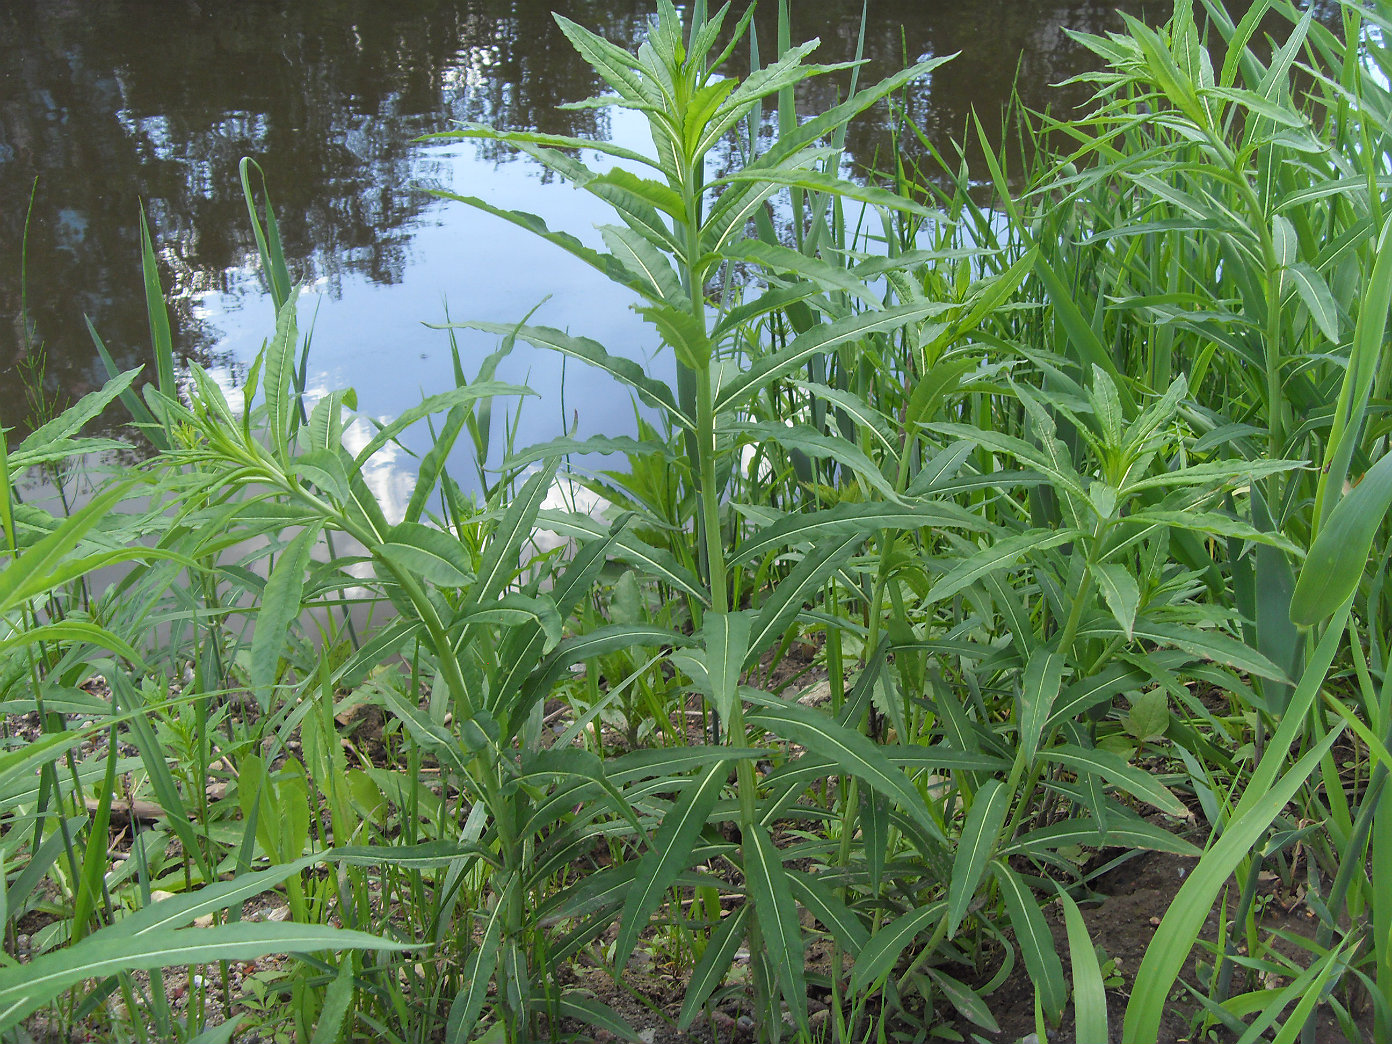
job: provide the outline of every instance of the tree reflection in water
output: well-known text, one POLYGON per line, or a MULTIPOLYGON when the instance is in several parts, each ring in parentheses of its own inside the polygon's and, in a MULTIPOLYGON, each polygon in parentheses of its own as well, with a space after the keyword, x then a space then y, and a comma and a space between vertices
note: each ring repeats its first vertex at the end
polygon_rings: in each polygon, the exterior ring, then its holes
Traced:
MULTIPOLYGON (((265 0, 30 0, 0 6, 0 311, 0 416, 21 435, 27 427, 21 363, 39 342, 45 346, 48 393, 68 400, 100 384, 104 374, 82 322, 89 315, 123 369, 147 361, 149 346, 139 266, 138 205, 146 205, 171 301, 176 351, 202 361, 229 363, 208 295, 260 293, 252 272, 255 250, 235 169, 241 156, 254 155, 266 165, 294 274, 336 298, 350 286, 399 286, 412 259, 412 240, 424 226, 455 222, 461 208, 442 206, 420 186, 433 178, 467 193, 470 166, 445 162, 412 140, 461 119, 584 136, 607 131, 602 111, 560 111, 558 105, 594 94, 598 84, 549 17, 553 8, 628 47, 652 6, 645 0, 418 0, 388 4, 367 0, 294 4, 265 0), (27 262, 29 339, 21 318, 20 251, 27 198, 37 177, 27 262)), ((870 81, 924 55, 963 53, 906 97, 908 114, 940 143, 960 134, 973 106, 991 124, 1009 96, 1018 66, 1022 98, 1030 106, 1060 105, 1060 95, 1048 87, 1082 68, 1088 59, 1061 30, 1066 26, 1097 32, 1119 25, 1115 0, 949 2, 871 0, 866 45, 870 81)), ((826 61, 851 56, 860 23, 859 5, 837 0, 797 0, 793 19, 799 37, 821 34, 826 61)), ((869 165, 885 152, 887 112, 858 123, 846 144, 854 161, 869 165)), ((467 267, 497 244, 461 245, 452 311, 469 311, 467 267)), ((471 163, 515 163, 518 177, 544 182, 534 165, 481 144, 471 163)), ((808 112, 828 107, 846 82, 826 77, 798 100, 808 112)), ((765 54, 772 52, 776 5, 768 3, 756 19, 765 54)), ((405 307, 413 321, 439 318, 437 298, 405 307)), ((1130 11, 1163 17, 1168 5, 1129 3, 1130 11)), ((547 288, 534 270, 517 273, 541 295, 547 288)), ((488 266, 507 266, 510 258, 489 253, 488 266)), ((736 54, 732 68, 747 67, 747 55, 736 54)), ((583 330, 584 315, 562 320, 583 330)))

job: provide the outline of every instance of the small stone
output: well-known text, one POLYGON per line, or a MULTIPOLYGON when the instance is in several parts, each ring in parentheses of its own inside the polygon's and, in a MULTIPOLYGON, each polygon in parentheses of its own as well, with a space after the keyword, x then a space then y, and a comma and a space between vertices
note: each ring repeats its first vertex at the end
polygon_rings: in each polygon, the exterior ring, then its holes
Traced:
POLYGON ((740 1015, 736 1021, 737 1028, 744 1033, 753 1033, 755 1026, 754 1020, 749 1015, 740 1015))
POLYGON ((28 954, 31 948, 32 942, 30 935, 26 934, 19 934, 16 940, 16 950, 18 954, 28 954))
POLYGON ((281 906, 271 910, 265 914, 265 920, 272 922, 282 922, 287 921, 290 917, 290 910, 288 906, 281 906))
POLYGON ((1154 927, 1158 927, 1161 922, 1160 916, 1151 916, 1149 919, 1149 924, 1154 927))
POLYGON ((655 1029, 650 1028, 639 1031, 637 1035, 644 1044, 654 1044, 655 1038, 655 1029))

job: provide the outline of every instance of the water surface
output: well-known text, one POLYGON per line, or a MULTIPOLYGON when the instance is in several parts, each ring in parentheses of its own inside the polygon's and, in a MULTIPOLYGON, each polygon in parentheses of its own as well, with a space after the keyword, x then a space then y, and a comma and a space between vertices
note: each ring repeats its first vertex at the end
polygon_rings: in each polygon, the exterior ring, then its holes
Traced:
MULTIPOLYGON (((320 0, 314 3, 208 0, 26 0, 0 5, 0 373, 0 421, 22 435, 44 412, 100 385, 105 376, 83 323, 89 316, 122 368, 152 365, 139 264, 140 206, 150 220, 172 309, 176 350, 234 388, 273 322, 237 177, 240 157, 255 156, 267 172, 293 275, 307 286, 303 315, 314 320, 308 384, 312 392, 353 385, 365 412, 386 419, 453 382, 447 335, 424 326, 446 315, 513 322, 543 301, 534 320, 583 334, 667 374, 674 364, 629 309, 630 297, 563 253, 488 215, 428 194, 434 185, 545 215, 553 223, 585 235, 608 216, 592 197, 556 183, 534 164, 488 143, 414 141, 459 119, 587 136, 611 134, 643 144, 628 115, 556 108, 598 92, 601 84, 554 25, 552 8, 626 46, 638 38, 652 5, 628 0, 320 0), (23 284, 21 246, 31 189, 33 197, 23 284)), ((1083 91, 1049 86, 1093 65, 1091 56, 1064 33, 1065 26, 1097 33, 1121 26, 1116 0, 870 0, 864 83, 926 57, 962 52, 906 94, 908 115, 945 151, 961 135, 973 108, 993 124, 1017 82, 1026 105, 1060 108, 1082 101, 1083 91)), ((540 394, 522 412, 521 444, 551 437, 578 422, 580 434, 633 430, 628 397, 603 378, 569 363, 563 385, 560 358, 519 348, 501 377, 530 383, 540 394)), ((849 59, 860 27, 860 3, 795 0, 795 37, 821 36, 820 61, 849 59)), ((850 160, 863 167, 888 165, 888 113, 878 110, 853 128, 847 142, 850 160)), ((798 102, 809 113, 833 104, 847 80, 828 77, 805 87, 798 102)), ((467 372, 495 345, 491 336, 460 333, 467 372)), ((764 4, 755 23, 763 53, 772 51, 774 3, 764 4)), ((399 495, 410 461, 375 484, 389 499, 399 495)), ((1169 4, 1121 3, 1138 16, 1163 15, 1169 4)), ((747 70, 748 49, 739 49, 730 69, 747 70)))

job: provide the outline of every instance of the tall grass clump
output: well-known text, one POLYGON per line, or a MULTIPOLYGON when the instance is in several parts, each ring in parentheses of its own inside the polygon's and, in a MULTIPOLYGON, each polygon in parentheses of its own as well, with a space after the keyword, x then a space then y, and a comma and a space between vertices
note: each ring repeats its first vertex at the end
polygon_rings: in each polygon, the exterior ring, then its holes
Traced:
POLYGON ((759 41, 750 14, 660 3, 646 39, 633 54, 557 16, 608 92, 578 105, 630 109, 647 122, 652 149, 468 124, 447 136, 507 143, 613 208, 599 245, 475 197, 449 197, 530 230, 623 285, 677 365, 672 385, 580 334, 530 324, 457 323, 501 338, 471 377, 455 344, 455 383, 387 424, 359 417, 351 389, 309 400, 295 288, 257 166, 243 163, 242 183, 276 319, 237 399, 194 362, 177 371, 151 236, 142 236, 157 380, 121 374, 3 456, 0 691, 10 721, 33 714, 38 738, 0 753, 7 958, 0 970, 0 1030, 35 1012, 130 1039, 227 1040, 240 1024, 292 1040, 519 1041, 638 1032, 617 1009, 640 951, 677 970, 684 997, 664 1019, 687 1031, 737 1003, 761 1040, 923 1039, 1000 1030, 999 986, 1024 969, 1035 1033, 1145 1043, 1174 1028, 1177 997, 1195 1032, 1310 1040, 1331 1024, 1353 1040, 1392 1037, 1385 794, 1392 715, 1386 669, 1387 315, 1389 307, 1387 7, 1349 4, 1330 22, 1272 0, 1232 22, 1218 4, 1083 42, 1104 62, 1090 112, 1068 120, 1012 111, 1009 149, 976 125, 985 173, 933 151, 878 181, 843 175, 845 128, 946 58, 862 87, 856 61, 816 65, 781 3, 776 40, 759 41), (639 436, 557 440, 490 459, 493 404, 530 393, 495 377, 517 339, 603 369, 637 400, 639 436), (1147 853, 1196 859, 1122 996, 1112 989, 1083 917, 1102 876, 1147 853), (119 396, 157 453, 76 511, 55 515, 16 497, 23 472, 113 446, 79 432, 119 396), (433 434, 402 517, 390 517, 365 476, 418 423, 433 434), (1267 928, 1260 891, 1270 876, 1304 891, 1310 931, 1267 928), (800 83, 837 76, 846 100, 806 119, 793 106, 800 83), (553 507, 584 485, 611 504, 608 521, 553 507), (561 457, 606 452, 620 463, 594 474, 561 473, 561 457), (473 494, 449 473, 455 448, 472 448, 481 483, 473 494), (538 529, 572 542, 570 555, 535 554, 538 529), (266 893, 284 920, 250 920, 246 900, 266 893), (244 969, 245 958, 298 952, 297 964, 244 969))

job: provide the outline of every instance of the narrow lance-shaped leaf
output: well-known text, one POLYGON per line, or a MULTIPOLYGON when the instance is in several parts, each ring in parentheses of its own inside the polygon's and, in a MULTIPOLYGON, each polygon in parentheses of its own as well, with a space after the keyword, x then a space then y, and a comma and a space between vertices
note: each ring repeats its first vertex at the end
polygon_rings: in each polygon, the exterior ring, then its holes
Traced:
POLYGON ((284 647, 287 633, 301 612, 305 579, 314 545, 318 539, 320 527, 314 523, 301 531, 284 550, 273 568, 265 586, 262 605, 256 617, 251 653, 250 682, 263 714, 268 710, 281 652, 284 647))
POLYGON ((873 307, 881 304, 870 291, 866 283, 851 271, 822 259, 808 256, 801 251, 780 245, 752 239, 735 242, 724 252, 727 257, 756 262, 774 273, 792 273, 809 280, 825 291, 835 288, 860 299, 873 307))
POLYGON ((1188 858, 1198 858, 1203 854, 1195 845, 1153 823, 1130 814, 1122 814, 1116 806, 1107 808, 1106 832, 1092 815, 1069 819, 1019 836, 1001 847, 997 854, 1003 858, 1019 854, 1038 856, 1078 846, 1101 848, 1105 846, 1118 846, 1136 849, 1168 852, 1188 858))
POLYGON ((671 346, 679 363, 689 370, 704 370, 709 364, 713 347, 703 323, 687 309, 663 303, 638 308, 639 313, 656 326, 666 343, 671 346))
POLYGON ((781 857, 764 828, 756 824, 747 824, 744 829, 743 855, 746 881, 758 920, 762 940, 772 964, 777 971, 784 998, 796 1022, 805 1032, 808 1020, 802 929, 781 857))
MULTIPOLYGON (((439 434, 434 437, 431 448, 421 460, 415 484, 404 515, 404 520, 408 522, 419 521, 457 439, 470 415, 463 405, 458 405, 450 409, 443 427, 439 434)), ((479 456, 483 457, 487 454, 481 449, 479 456)), ((313 418, 311 418, 311 430, 313 430, 313 418)))
POLYGON ((935 841, 946 841, 917 789, 912 786, 905 774, 889 760, 883 748, 858 731, 844 726, 817 710, 792 703, 779 707, 761 706, 749 717, 749 721, 803 746, 812 753, 829 760, 873 789, 891 799, 935 841))
POLYGON ((794 380, 793 384, 811 396, 822 399, 852 421, 856 427, 874 439, 896 461, 900 452, 896 436, 882 414, 852 392, 813 382, 794 380))
POLYGON ((1362 429, 1370 393, 1379 370, 1379 360, 1385 358, 1385 334, 1392 297, 1392 216, 1388 217, 1378 238, 1376 261, 1364 287, 1346 372, 1339 393, 1315 499, 1315 523, 1322 529, 1348 477, 1348 469, 1362 429))
POLYGON ((550 489, 559 463, 554 460, 528 479, 508 506, 503 518, 492 532, 478 569, 476 585, 470 593, 469 602, 474 605, 486 604, 498 596, 516 572, 520 551, 532 529, 538 512, 550 489))
POLYGON ((1062 971, 1062 965, 1051 934, 1037 902, 1022 878, 1001 861, 995 861, 993 867, 1016 939, 1031 979, 1050 1021, 1056 1024, 1061 1016, 1067 997, 1067 990, 1062 971))
POLYGON ((101 413, 109 403, 119 396, 124 397, 134 379, 141 371, 142 367, 136 367, 113 377, 100 389, 84 396, 76 403, 29 434, 11 454, 10 467, 17 471, 23 466, 26 455, 48 445, 68 438, 78 433, 82 427, 101 413))
POLYGON ((691 974, 678 1020, 678 1029, 686 1030, 701 1013, 707 998, 722 985, 733 964, 735 955, 745 936, 746 923, 750 916, 751 906, 747 904, 740 907, 729 916, 721 920, 691 974))
POLYGON ((457 993, 451 1005, 446 1025, 446 1039, 449 1044, 466 1044, 473 1039, 473 1031, 486 999, 496 966, 505 904, 497 903, 490 914, 481 943, 466 958, 463 971, 464 988, 457 993))
POLYGON ((297 294, 293 291, 278 311, 274 336, 266 348, 264 353, 266 373, 264 391, 270 438, 273 446, 282 462, 288 459, 290 437, 295 408, 292 399, 295 343, 297 339, 297 294))
POLYGON ((141 656, 131 645, 108 630, 80 620, 65 620, 23 629, 8 638, 0 640, 0 654, 21 646, 57 641, 88 643, 98 649, 106 649, 137 664, 143 663, 141 656))
POLYGON ((853 969, 851 979, 852 989, 859 992, 887 977, 897 962, 901 953, 930 925, 945 915, 945 902, 939 901, 908 912, 881 928, 862 949, 853 969))
POLYGON ((855 535, 867 537, 882 529, 913 530, 924 528, 942 528, 981 530, 987 525, 981 518, 951 503, 921 502, 907 504, 870 501, 866 502, 845 502, 827 510, 791 514, 755 532, 738 549, 732 561, 747 562, 790 545, 809 543, 814 545, 855 535))
POLYGON ((402 522, 392 529, 390 540, 374 548, 374 553, 386 559, 405 573, 416 576, 438 586, 449 588, 464 587, 473 581, 473 574, 467 551, 453 534, 414 522, 402 522))
POLYGON ((1132 640, 1134 623, 1140 600, 1139 588, 1129 569, 1117 563, 1104 564, 1092 566, 1093 574, 1109 608, 1125 633, 1128 641, 1132 640))
POLYGON ((471 385, 455 388, 426 398, 380 428, 354 459, 354 465, 360 470, 377 451, 388 444, 407 428, 433 413, 449 410, 456 406, 501 396, 528 396, 537 394, 526 386, 490 381, 479 381, 471 385))
POLYGON ((1062 652, 1046 647, 1040 647, 1031 653, 1024 673, 1017 720, 1019 728, 1019 755, 1027 767, 1033 764, 1045 723, 1060 692, 1066 660, 1062 652))
POLYGON ((613 282, 629 287, 641 293, 643 286, 617 258, 586 246, 574 236, 565 232, 551 230, 542 218, 529 212, 509 210, 494 206, 479 198, 435 190, 431 194, 466 204, 506 220, 559 247, 593 267, 613 282))
MULTIPOLYGON (((56 530, 22 551, 0 571, 0 613, 8 612, 28 598, 48 591, 51 576, 61 562, 71 554, 91 530, 128 495, 135 482, 120 482, 95 497, 88 504, 69 515, 56 530)), ((14 541, 13 522, 8 521, 9 541, 14 541)), ((143 553, 144 549, 132 549, 132 556, 143 553)))
POLYGON ((745 666, 750 667, 764 649, 782 636, 807 603, 823 585, 828 577, 846 560, 863 541, 863 536, 853 535, 815 545, 761 607, 752 627, 745 666))
POLYGON ((344 957, 338 971, 326 990, 319 1017, 310 1040, 310 1044, 333 1044, 344 1039, 343 1025, 352 1002, 355 990, 355 979, 352 960, 344 957))
POLYGON ((691 863, 693 847, 713 809, 728 776, 731 764, 727 759, 712 762, 675 800, 673 807, 666 814, 648 852, 642 857, 634 884, 625 903, 615 944, 614 958, 616 973, 625 966, 642 931, 667 890, 691 863))
MULTIPOLYGON (((138 427, 144 431, 156 448, 162 451, 169 448, 167 436, 148 408, 132 389, 128 388, 120 393, 120 398, 138 427)), ((114 360, 102 340, 90 318, 84 315, 84 320, 89 336, 106 372, 110 378, 118 377, 118 371, 114 360)))
POLYGON ((1226 634, 1164 622, 1141 619, 1132 630, 1136 638, 1172 645, 1185 651, 1274 681, 1285 682, 1290 680, 1282 669, 1268 659, 1242 642, 1226 634))
POLYGON ((549 652, 560 641, 563 623, 554 603, 547 596, 531 597, 514 592, 504 595, 495 602, 486 603, 464 610, 455 620, 458 625, 473 625, 481 623, 497 624, 508 630, 532 623, 544 637, 541 654, 549 652))
POLYGON ((1171 815, 1181 817, 1189 816, 1188 809, 1170 790, 1160 783, 1149 773, 1127 762, 1118 754, 1102 748, 1090 749, 1069 744, 1051 746, 1043 755, 1045 759, 1063 765, 1081 776, 1096 772, 1121 789, 1171 815))
POLYGON ((855 445, 839 435, 827 435, 808 425, 788 425, 771 421, 767 422, 746 422, 739 425, 738 430, 742 436, 760 443, 773 441, 792 451, 800 451, 814 458, 828 457, 846 467, 862 482, 879 493, 887 500, 899 500, 897 492, 873 461, 855 445))
POLYGON ((723 613, 709 612, 704 617, 702 634, 710 697, 722 720, 729 720, 736 699, 739 680, 749 648, 751 617, 748 612, 723 613))
POLYGON ((944 483, 951 480, 974 450, 974 446, 968 442, 956 442, 933 456, 915 475, 906 492, 909 497, 924 496, 931 493, 944 483))
POLYGON ((830 935, 835 938, 838 944, 854 958, 869 941, 870 933, 857 915, 838 898, 834 889, 817 879, 815 875, 789 869, 787 873, 789 884, 795 897, 802 906, 824 925, 830 935))
POLYGON ((1392 452, 1385 455, 1366 473, 1361 482, 1338 502, 1314 542, 1301 569, 1291 600, 1290 619, 1299 626, 1310 627, 1331 615, 1354 593, 1363 574, 1373 539, 1392 505, 1392 452))
POLYGON ((960 926, 988 863, 995 852, 1013 796, 1000 780, 990 779, 982 786, 975 796, 958 842, 948 894, 948 918, 947 937, 952 938, 960 926))
POLYGON ((930 603, 947 599, 989 573, 1010 567, 1023 555, 1032 550, 1044 550, 1079 538, 1082 534, 1076 529, 1050 530, 1038 529, 999 540, 981 551, 960 560, 937 581, 927 595, 926 601, 930 603))
POLYGON ((170 321, 159 279, 158 266, 143 205, 140 212, 142 268, 149 326, 151 331, 152 349, 156 362, 158 388, 164 394, 171 397, 177 394, 172 361, 173 354, 170 321))
POLYGON ((717 413, 740 407, 749 398, 769 383, 791 372, 816 355, 827 352, 846 342, 871 334, 900 328, 942 311, 949 306, 938 302, 918 302, 884 309, 856 314, 835 322, 815 327, 800 335, 786 348, 762 357, 720 391, 715 407, 717 413))
POLYGON ((645 237, 627 227, 603 226, 601 233, 614 258, 627 269, 636 285, 640 287, 644 296, 655 302, 680 303, 683 295, 681 284, 666 255, 645 237))
POLYGON ((258 248, 263 274, 270 288, 273 306, 278 312, 292 294, 292 285, 285 260, 281 238, 267 188, 264 170, 251 157, 243 157, 239 164, 239 174, 249 219, 258 248), (258 214, 250 174, 253 167, 261 178, 265 217, 264 226, 258 214))
MULTIPOLYGON (((651 578, 708 605, 710 597, 703 590, 699 579, 688 569, 681 565, 670 551, 650 546, 626 530, 614 543, 614 558, 638 567, 651 578)), ((608 531, 605 525, 586 515, 545 510, 538 513, 538 526, 564 537, 583 540, 604 538, 608 531)))
POLYGON ((645 72, 630 54, 611 42, 557 13, 552 16, 576 50, 631 107, 660 106, 664 101, 658 85, 649 81, 645 72))
POLYGON ((1339 315, 1337 306, 1327 284, 1307 263, 1296 263, 1287 267, 1287 272, 1295 284, 1295 288, 1324 337, 1333 344, 1339 344, 1339 315))
POLYGON ((587 338, 574 336, 552 328, 528 325, 522 326, 476 321, 445 323, 440 328, 454 327, 476 329, 504 336, 513 335, 538 347, 553 350, 578 359, 606 372, 616 380, 632 388, 645 403, 662 410, 681 427, 694 430, 694 421, 678 407, 671 389, 664 383, 648 376, 640 365, 631 360, 610 355, 599 343, 587 338))

